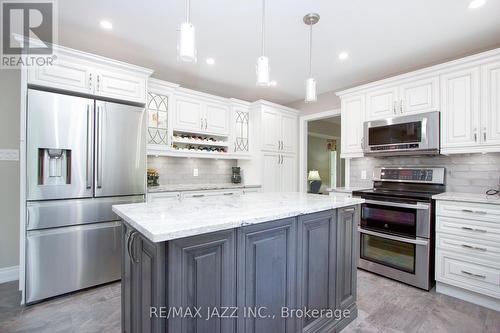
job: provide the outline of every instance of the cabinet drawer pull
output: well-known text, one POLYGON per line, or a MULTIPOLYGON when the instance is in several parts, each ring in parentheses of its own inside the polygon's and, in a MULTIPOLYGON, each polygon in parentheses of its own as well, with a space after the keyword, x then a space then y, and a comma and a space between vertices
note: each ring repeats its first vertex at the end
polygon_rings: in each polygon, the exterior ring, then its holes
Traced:
POLYGON ((488 250, 485 248, 477 247, 465 244, 462 244, 461 246, 468 249, 476 250, 485 252, 488 250))
POLYGON ((234 193, 232 192, 230 193, 224 193, 223 195, 229 196, 230 195, 234 195, 234 193))
POLYGON ((482 215, 486 215, 488 213, 484 211, 476 211, 468 209, 462 209, 462 212, 467 213, 478 214, 482 215))
POLYGON ((481 232, 482 233, 487 233, 487 230, 482 229, 478 229, 467 227, 461 227, 461 229, 469 231, 481 232))
POLYGON ((485 279, 486 277, 485 275, 481 275, 472 273, 467 271, 461 270, 461 273, 474 277, 481 278, 485 279))
POLYGON ((196 195, 192 195, 192 197, 203 197, 206 195, 202 194, 194 194, 196 195))
POLYGON ((344 209, 345 214, 346 213, 350 213, 355 212, 355 208, 347 208, 349 209, 344 209))

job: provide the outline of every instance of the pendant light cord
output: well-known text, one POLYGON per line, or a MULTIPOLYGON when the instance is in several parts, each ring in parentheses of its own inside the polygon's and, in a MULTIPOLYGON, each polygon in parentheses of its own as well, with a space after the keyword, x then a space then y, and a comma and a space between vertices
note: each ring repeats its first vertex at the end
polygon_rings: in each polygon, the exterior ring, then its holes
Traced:
POLYGON ((262 39, 261 43, 262 56, 266 55, 265 54, 264 51, 265 53, 265 0, 263 0, 262 3, 262 39))
POLYGON ((310 24, 310 36, 309 59, 309 77, 312 77, 312 24, 310 24))
POLYGON ((186 22, 190 22, 190 0, 186 0, 186 22))

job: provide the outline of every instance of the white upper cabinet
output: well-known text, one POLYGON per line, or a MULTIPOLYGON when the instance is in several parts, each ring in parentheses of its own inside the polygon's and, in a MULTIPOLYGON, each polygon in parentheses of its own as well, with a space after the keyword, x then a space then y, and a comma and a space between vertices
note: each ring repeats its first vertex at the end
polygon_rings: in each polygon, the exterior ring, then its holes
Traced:
POLYGON ((440 130, 440 146, 442 154, 456 154, 500 152, 500 48, 457 60, 353 88, 337 93, 341 100, 342 110, 342 157, 362 157, 361 140, 362 135, 357 126, 363 126, 359 114, 364 114, 367 121, 426 112, 439 111, 441 115, 440 130), (362 96, 366 96, 366 111, 362 110, 362 96))
POLYGON ((249 103, 241 101, 235 102, 238 101, 233 99, 232 102, 231 112, 232 128, 232 152, 239 155, 245 155, 250 156, 250 122, 249 103))
POLYGON ((203 107, 202 103, 198 99, 189 97, 179 96, 175 96, 175 114, 173 126, 174 130, 186 131, 191 132, 198 132, 202 131, 204 127, 203 116, 203 107))
POLYGON ((435 111, 439 111, 439 98, 440 94, 439 89, 439 76, 435 76, 429 78, 414 80, 400 85, 400 99, 397 111, 399 110, 399 114, 408 114, 435 111))
POLYGON ((33 67, 28 70, 28 82, 33 85, 56 88, 57 89, 88 94, 93 94, 93 86, 95 78, 93 75, 93 69, 86 65, 78 62, 72 61, 66 57, 60 57, 56 63, 52 66, 33 67))
POLYGON ((29 84, 43 87, 47 87, 65 91, 93 95, 113 99, 127 101, 142 104, 146 103, 146 92, 147 81, 152 72, 151 70, 90 54, 55 45, 54 47, 57 57, 52 66, 31 67, 27 69, 29 84))
POLYGON ((190 132, 223 136, 229 136, 230 110, 229 103, 220 102, 214 98, 214 102, 205 97, 201 98, 195 94, 183 93, 176 96, 175 109, 175 114, 173 122, 173 130, 178 131, 190 132))
POLYGON ((298 119, 297 115, 286 113, 274 108, 264 107, 262 111, 261 124, 262 143, 261 148, 265 150, 279 151, 281 152, 296 153, 297 151, 298 129, 298 119))
POLYGON ((96 80, 94 94, 100 96, 115 99, 139 102, 140 103, 146 100, 146 81, 142 78, 135 76, 117 72, 105 70, 98 70, 96 73, 96 80))
POLYGON ((350 96, 342 98, 341 107, 341 130, 342 158, 359 157, 363 155, 362 146, 363 126, 365 110, 365 95, 363 94, 350 96))
POLYGON ((281 146, 280 139, 281 141, 281 116, 279 112, 273 109, 264 108, 262 112, 261 120, 262 144, 262 149, 271 150, 279 150, 281 146))
POLYGON ((398 89, 397 87, 388 87, 367 92, 366 97, 367 119, 371 120, 392 117, 396 115, 397 112, 399 112, 398 89))
POLYGON ((482 118, 480 131, 481 140, 484 145, 500 145, 500 61, 482 66, 482 76, 483 80, 482 89, 483 100, 482 107, 482 118))
POLYGON ((229 106, 227 105, 211 103, 207 103, 205 110, 205 130, 210 133, 218 134, 223 135, 228 135, 229 131, 229 106))
POLYGON ((373 90, 367 90, 366 95, 366 116, 367 120, 375 120, 410 114, 434 111, 439 111, 439 76, 434 76, 427 78, 417 78, 405 81, 396 85, 383 86, 373 90))
POLYGON ((442 99, 441 116, 441 149, 446 153, 446 149, 461 148, 471 146, 475 146, 479 141, 479 106, 480 108, 479 89, 479 66, 467 69, 441 75, 441 84, 442 90, 441 95, 442 99))

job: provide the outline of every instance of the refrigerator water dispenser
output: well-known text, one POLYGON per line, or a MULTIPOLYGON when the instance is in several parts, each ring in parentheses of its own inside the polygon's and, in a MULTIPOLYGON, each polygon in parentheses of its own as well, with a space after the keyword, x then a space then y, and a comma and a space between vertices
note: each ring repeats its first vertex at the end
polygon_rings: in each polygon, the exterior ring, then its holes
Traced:
POLYGON ((39 148, 38 150, 39 154, 38 173, 38 185, 60 185, 71 184, 71 150, 67 149, 39 148))

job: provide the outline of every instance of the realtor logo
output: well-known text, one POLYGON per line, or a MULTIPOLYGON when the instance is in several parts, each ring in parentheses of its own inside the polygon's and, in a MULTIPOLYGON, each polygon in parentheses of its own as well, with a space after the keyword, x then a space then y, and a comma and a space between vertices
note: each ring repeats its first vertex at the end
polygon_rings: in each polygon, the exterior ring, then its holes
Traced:
POLYGON ((55 1, 51 0, 27 1, 11 1, 5 0, 1 2, 1 16, 2 20, 1 29, 1 43, 2 47, 1 62, 1 68, 17 68, 22 65, 27 66, 40 66, 51 65, 54 59, 53 54, 53 48, 52 44, 55 43, 56 31, 56 18, 55 1))

